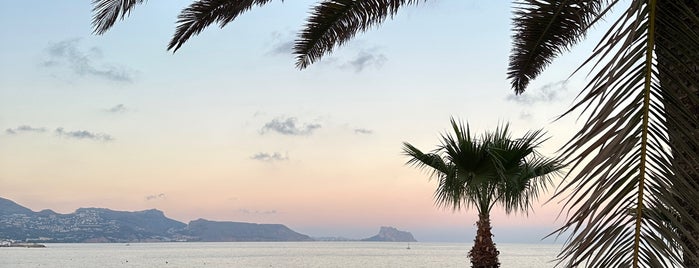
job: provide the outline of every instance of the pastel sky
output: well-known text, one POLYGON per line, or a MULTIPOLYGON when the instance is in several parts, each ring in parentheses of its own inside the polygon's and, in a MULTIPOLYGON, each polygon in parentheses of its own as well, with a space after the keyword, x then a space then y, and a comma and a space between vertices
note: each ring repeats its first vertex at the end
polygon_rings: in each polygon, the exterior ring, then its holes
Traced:
MULTIPOLYGON (((510 1, 482 1, 470 0, 432 1, 404 9, 392 20, 362 35, 302 72, 296 69, 289 47, 315 0, 279 1, 252 10, 221 30, 215 25, 189 41, 175 55, 165 50, 178 13, 191 0, 149 1, 102 36, 91 35, 91 1, 26 1, 0 1, 0 122, 0 195, 37 211, 48 208, 66 214, 80 207, 103 207, 119 210, 161 209, 170 217, 184 222, 201 219, 285 224, 296 231, 313 236, 369 237, 383 225, 411 231, 421 241, 472 241, 475 230, 476 211, 454 211, 436 208, 432 196, 436 185, 425 173, 404 165, 408 159, 401 154, 401 143, 407 141, 424 150, 432 150, 449 126, 450 115, 468 122, 478 132, 495 128, 499 122, 509 121, 516 135, 543 127, 551 138, 541 150, 551 157, 581 124, 572 116, 553 122, 572 102, 584 84, 585 72, 567 79, 591 51, 599 33, 561 57, 521 96, 514 96, 506 79, 507 60, 510 52, 510 1)), ((495 242, 536 242, 562 222, 556 219, 561 207, 554 201, 542 206, 538 204, 529 216, 506 215, 496 208, 493 217, 495 242)))

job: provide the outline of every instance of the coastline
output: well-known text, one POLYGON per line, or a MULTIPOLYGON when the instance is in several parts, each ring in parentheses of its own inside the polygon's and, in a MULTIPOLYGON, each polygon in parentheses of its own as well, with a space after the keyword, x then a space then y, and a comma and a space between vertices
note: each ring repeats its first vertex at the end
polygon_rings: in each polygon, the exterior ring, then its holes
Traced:
POLYGON ((46 246, 42 244, 34 243, 8 243, 4 244, 0 244, 0 248, 3 247, 11 247, 30 248, 46 248, 46 246))

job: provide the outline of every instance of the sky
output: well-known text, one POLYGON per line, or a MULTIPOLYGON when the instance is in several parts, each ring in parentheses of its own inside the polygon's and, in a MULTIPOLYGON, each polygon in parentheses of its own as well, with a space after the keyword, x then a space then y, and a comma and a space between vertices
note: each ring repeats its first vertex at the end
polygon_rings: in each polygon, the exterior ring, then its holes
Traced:
MULTIPOLYGON (((476 210, 454 211, 437 207, 432 197, 437 184, 427 173, 405 165, 408 158, 401 154, 402 142, 408 142, 427 152, 435 148, 451 117, 467 121, 477 134, 509 121, 515 136, 543 127, 550 137, 540 151, 552 157, 582 124, 574 115, 553 121, 569 108, 585 83, 585 70, 570 76, 588 56, 600 34, 594 30, 588 39, 560 57, 520 96, 515 96, 506 78, 511 33, 509 1, 484 1, 468 0, 430 1, 402 9, 393 19, 357 37, 305 70, 296 70, 290 47, 314 1, 275 1, 263 7, 256 7, 222 29, 214 25, 191 39, 176 53, 165 51, 179 11, 192 1, 148 1, 102 36, 92 35, 90 1, 0 1, 0 144, 0 195, 36 211, 46 209, 67 214, 82 206, 134 211, 157 208, 171 218, 185 222, 197 219, 285 224, 294 230, 312 236, 370 237, 383 225, 410 231, 419 241, 469 242, 475 235, 476 210)), ((536 242, 562 224, 560 199, 549 201, 550 191, 528 215, 506 215, 497 207, 491 216, 496 242, 536 242)))

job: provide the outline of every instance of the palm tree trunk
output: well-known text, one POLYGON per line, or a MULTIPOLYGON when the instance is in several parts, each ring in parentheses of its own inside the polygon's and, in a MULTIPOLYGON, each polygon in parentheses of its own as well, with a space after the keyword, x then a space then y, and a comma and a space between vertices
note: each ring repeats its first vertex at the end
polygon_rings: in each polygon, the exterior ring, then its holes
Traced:
MULTIPOLYGON (((699 47, 688 47, 688 43, 682 41, 683 36, 678 36, 672 29, 674 25, 665 25, 659 24, 656 29, 658 38, 655 43, 659 46, 669 48, 671 54, 680 59, 679 63, 671 55, 667 55, 661 50, 657 50, 658 64, 669 67, 666 72, 661 69, 659 77, 661 87, 668 92, 679 99, 683 106, 695 120, 699 119, 699 104, 690 99, 691 94, 699 97, 699 91, 697 87, 692 87, 699 79, 699 63, 690 61, 689 55, 699 53, 699 47), (682 89, 681 85, 673 84, 675 80, 667 78, 674 74, 688 80, 683 84, 690 85, 691 92, 688 93, 682 89), (680 64, 685 66, 678 66, 674 64, 680 64)), ((673 169, 677 171, 685 171, 695 184, 678 186, 679 187, 693 187, 695 191, 699 189, 699 148, 687 145, 689 139, 699 140, 699 126, 695 125, 689 127, 676 125, 672 120, 668 120, 668 134, 671 147, 676 148, 687 148, 680 151, 674 150, 673 169), (678 130, 683 130, 690 135, 684 134, 678 130), (680 153, 685 157, 676 157, 680 153)), ((692 227, 691 222, 699 222, 699 207, 695 198, 685 196, 676 198, 681 207, 693 217, 678 219, 685 229, 692 230, 688 233, 679 233, 683 252, 683 267, 699 267, 699 260, 690 256, 690 252, 699 257, 699 246, 696 241, 699 241, 699 231, 692 227)), ((699 0, 664 0, 658 2, 658 9, 670 10, 667 14, 672 14, 676 16, 682 13, 676 12, 672 2, 683 1, 695 15, 699 15, 699 0)), ((674 105, 665 105, 668 118, 678 118, 683 115, 681 110, 669 108, 674 105)), ((694 24, 691 18, 682 18, 684 22, 688 24, 695 33, 699 33, 699 25, 694 24)))
POLYGON ((479 219, 476 224, 477 226, 477 230, 476 237, 474 241, 474 245, 468 255, 474 268, 497 268, 501 266, 498 260, 499 251, 496 248, 492 238, 490 218, 488 214, 479 214, 479 219))

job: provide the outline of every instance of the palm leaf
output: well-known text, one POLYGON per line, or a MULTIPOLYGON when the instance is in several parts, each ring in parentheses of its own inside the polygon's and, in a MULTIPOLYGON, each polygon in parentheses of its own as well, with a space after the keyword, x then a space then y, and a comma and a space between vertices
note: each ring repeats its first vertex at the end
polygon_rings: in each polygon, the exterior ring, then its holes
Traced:
POLYGON ((542 130, 529 132, 521 139, 511 139, 508 124, 500 126, 493 132, 486 132, 477 139, 472 136, 468 126, 451 118, 453 133, 446 133, 441 136, 441 145, 431 153, 424 153, 408 143, 404 143, 403 152, 411 158, 406 164, 431 171, 430 178, 438 178, 438 186, 435 192, 435 200, 438 206, 449 207, 455 210, 465 207, 475 206, 480 214, 488 215, 495 204, 501 204, 508 213, 520 211, 527 213, 531 207, 531 203, 538 198, 540 192, 545 191, 552 179, 562 167, 560 160, 543 158, 536 152, 536 148, 544 141, 542 130))
POLYGON ((431 171, 430 178, 438 178, 438 186, 435 192, 435 202, 437 206, 450 207, 454 210, 458 210, 464 205, 463 201, 465 195, 463 185, 465 182, 460 180, 456 175, 456 170, 453 164, 446 163, 440 155, 436 153, 424 153, 409 143, 403 143, 403 153, 411 158, 406 164, 414 166, 420 169, 431 171))
POLYGON ((180 15, 178 15, 177 26, 176 30, 168 46, 168 50, 176 51, 192 36, 198 34, 213 23, 218 23, 221 28, 238 17, 238 16, 256 6, 263 6, 273 0, 197 0, 181 11, 180 15))
POLYGON ((324 55, 330 53, 334 48, 343 44, 360 32, 366 31, 371 27, 381 23, 388 17, 395 15, 403 5, 416 4, 421 0, 325 0, 314 7, 303 30, 299 33, 299 37, 294 46, 294 53, 297 59, 296 66, 301 69, 305 68, 320 59, 324 55))
MULTIPOLYGON (((668 217, 676 224, 681 219, 691 219, 691 214, 680 206, 679 199, 695 200, 698 196, 696 181, 673 165, 674 158, 689 153, 689 146, 670 142, 668 121, 683 126, 697 126, 697 119, 690 116, 674 116, 692 114, 677 100, 679 95, 691 94, 686 88, 673 92, 662 87, 657 74, 667 72, 667 62, 659 65, 655 55, 664 53, 676 55, 672 50, 656 45, 656 39, 668 31, 660 26, 676 28, 686 23, 656 7, 656 1, 637 1, 633 2, 605 36, 588 62, 595 62, 597 73, 585 89, 585 93, 569 112, 580 109, 590 116, 583 127, 565 147, 563 157, 568 158, 576 173, 558 192, 556 197, 571 193, 565 204, 568 222, 557 231, 572 233, 559 257, 560 263, 570 267, 676 267, 682 260, 681 248, 689 245, 681 239, 680 234, 688 234, 699 229, 696 222, 682 226, 668 223, 668 217), (647 208, 655 208, 654 213, 647 213, 647 208), (636 212, 629 214, 629 208, 636 212)), ((683 45, 696 49, 698 38, 684 40, 683 45)), ((683 36, 697 36, 686 27, 683 36)), ((691 143, 696 145, 696 140, 684 136, 691 143)), ((662 80, 668 82, 674 79, 670 77, 662 80)), ((697 258, 692 252, 689 258, 697 258)), ((677 83, 688 80, 673 80, 677 83)))
POLYGON ((539 75, 552 61, 556 57, 584 38, 588 28, 602 16, 607 10, 602 11, 602 6, 609 1, 605 0, 547 0, 543 1, 525 0, 514 1, 513 36, 513 44, 508 71, 508 77, 511 81, 512 87, 517 94, 524 92, 529 82, 539 75))
POLYGON ((118 18, 123 19, 130 14, 131 10, 138 4, 142 4, 146 0, 92 0, 93 9, 92 7, 93 16, 92 21, 93 29, 93 33, 98 34, 103 34, 113 26, 118 18))

